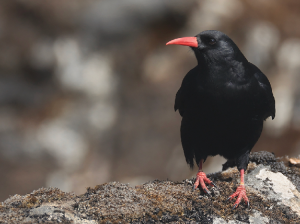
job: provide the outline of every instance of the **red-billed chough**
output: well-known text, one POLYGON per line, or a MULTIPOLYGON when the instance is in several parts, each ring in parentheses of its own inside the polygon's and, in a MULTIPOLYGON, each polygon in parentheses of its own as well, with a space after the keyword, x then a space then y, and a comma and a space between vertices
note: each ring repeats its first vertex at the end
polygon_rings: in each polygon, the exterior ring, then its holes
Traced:
POLYGON ((228 160, 226 164, 236 165, 240 173, 241 178, 240 185, 236 190, 228 199, 238 196, 233 208, 238 206, 242 198, 249 207, 249 203, 244 184, 244 172, 247 168, 249 160, 249 154, 261 134, 263 126, 263 121, 270 116, 274 119, 275 115, 275 102, 270 83, 266 76, 254 65, 248 61, 233 41, 228 36, 221 32, 212 30, 208 31, 204 31, 194 37, 186 37, 173 40, 166 44, 173 44, 190 46, 194 52, 198 62, 198 65, 187 73, 183 80, 182 84, 176 95, 174 110, 178 110, 182 117, 181 128, 181 140, 186 160, 192 169, 194 162, 199 165, 199 169, 194 186, 195 190, 199 184, 206 193, 210 193, 206 187, 205 183, 215 186, 213 182, 208 179, 202 169, 202 163, 206 160, 207 156, 221 155, 228 160))

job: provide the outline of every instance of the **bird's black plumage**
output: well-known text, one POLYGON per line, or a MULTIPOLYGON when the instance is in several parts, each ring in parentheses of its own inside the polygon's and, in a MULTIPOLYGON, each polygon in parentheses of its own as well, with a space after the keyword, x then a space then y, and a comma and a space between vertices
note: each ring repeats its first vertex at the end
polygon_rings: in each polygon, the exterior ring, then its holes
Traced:
POLYGON ((228 164, 237 165, 238 169, 247 169, 249 158, 249 154, 255 144, 261 135, 264 120, 269 117, 275 118, 275 102, 270 83, 266 76, 254 65, 247 61, 247 60, 236 45, 228 36, 221 32, 217 31, 205 31, 195 36, 197 37, 198 47, 192 47, 198 62, 198 65, 187 73, 183 80, 182 84, 176 95, 175 104, 174 108, 177 109, 182 117, 181 128, 181 139, 184 152, 187 163, 193 168, 195 161, 198 165, 201 159, 205 160, 209 156, 220 155, 228 159, 228 164))

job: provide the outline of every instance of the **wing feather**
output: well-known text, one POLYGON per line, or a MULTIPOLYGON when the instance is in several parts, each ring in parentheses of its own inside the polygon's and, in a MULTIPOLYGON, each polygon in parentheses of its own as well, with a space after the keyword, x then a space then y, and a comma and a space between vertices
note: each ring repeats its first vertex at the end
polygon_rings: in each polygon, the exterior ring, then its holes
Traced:
POLYGON ((174 109, 176 112, 178 109, 180 114, 183 118, 185 106, 185 102, 189 97, 189 95, 191 91, 193 88, 192 88, 195 83, 196 74, 197 70, 197 67, 193 68, 195 69, 190 70, 184 78, 182 82, 181 86, 176 95, 174 109))
POLYGON ((267 102, 265 114, 264 119, 265 119, 271 116, 273 120, 275 117, 275 112, 276 114, 275 107, 275 100, 272 92, 272 88, 270 83, 268 79, 255 65, 251 64, 253 67, 254 71, 254 75, 263 91, 266 98, 266 102, 267 102))

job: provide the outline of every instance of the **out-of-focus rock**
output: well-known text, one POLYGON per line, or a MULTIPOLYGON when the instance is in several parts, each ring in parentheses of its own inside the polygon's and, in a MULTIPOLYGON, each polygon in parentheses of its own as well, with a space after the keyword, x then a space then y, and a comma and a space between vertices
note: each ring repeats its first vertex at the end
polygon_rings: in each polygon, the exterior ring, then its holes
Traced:
POLYGON ((300 167, 300 159, 296 158, 290 158, 289 161, 290 165, 300 167))
POLYGON ((276 52, 280 39, 280 32, 272 23, 260 21, 249 26, 246 37, 246 42, 245 51, 245 55, 250 62, 254 64, 262 70, 269 66, 272 61, 274 52, 276 52))
POLYGON ((226 22, 229 23, 237 18, 242 14, 244 10, 244 6, 239 1, 235 0, 230 0, 225 2, 221 0, 210 1, 208 0, 202 1, 197 1, 197 6, 191 14, 191 17, 188 23, 188 32, 194 33, 196 34, 203 30, 222 30, 222 27, 226 22))

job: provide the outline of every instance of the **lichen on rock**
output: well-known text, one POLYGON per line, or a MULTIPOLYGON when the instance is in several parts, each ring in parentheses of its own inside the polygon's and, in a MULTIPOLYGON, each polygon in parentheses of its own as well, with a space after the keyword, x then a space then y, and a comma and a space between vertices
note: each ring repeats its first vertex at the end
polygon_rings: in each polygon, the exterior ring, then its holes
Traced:
POLYGON ((300 223, 300 196, 298 183, 300 176, 300 167, 287 167, 284 162, 280 161, 272 154, 263 152, 251 154, 250 162, 246 176, 246 186, 250 205, 248 209, 243 202, 237 209, 232 210, 233 203, 225 200, 235 191, 239 181, 237 168, 232 168, 222 171, 207 176, 216 183, 219 189, 211 188, 212 195, 208 196, 201 190, 192 191, 192 184, 194 180, 185 180, 181 182, 163 181, 157 180, 133 187, 126 184, 115 182, 98 185, 93 188, 88 188, 84 195, 78 195, 63 192, 56 188, 42 188, 24 196, 14 195, 4 201, 0 207, 0 223, 115 223, 236 223, 300 223))

